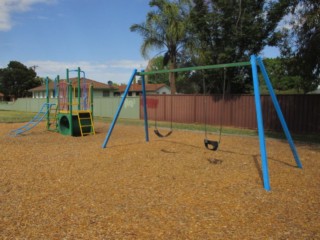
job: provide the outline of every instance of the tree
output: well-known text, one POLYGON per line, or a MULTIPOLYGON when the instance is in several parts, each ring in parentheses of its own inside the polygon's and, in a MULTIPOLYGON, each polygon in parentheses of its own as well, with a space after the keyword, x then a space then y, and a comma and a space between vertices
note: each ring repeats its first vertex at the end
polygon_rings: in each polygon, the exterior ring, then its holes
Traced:
MULTIPOLYGON (((169 74, 167 73, 160 73, 162 74, 146 75, 145 77, 147 82, 150 83, 156 84, 163 83, 169 85, 170 85, 169 78, 169 74)), ((164 58, 163 56, 159 56, 154 58, 153 58, 148 62, 148 66, 146 67, 146 71, 157 71, 163 69, 164 69, 163 60, 164 62, 164 58)))
POLYGON ((36 77, 36 73, 33 68, 29 68, 17 61, 11 61, 6 68, 1 69, 0 74, 0 91, 4 94, 6 99, 13 97, 15 98, 31 96, 28 90, 37 86, 41 85, 41 79, 36 77))
POLYGON ((292 71, 301 76, 299 83, 300 88, 306 93, 316 88, 320 83, 320 44, 319 46, 320 38, 320 2, 317 0, 293 0, 294 4, 292 8, 292 14, 288 16, 290 20, 288 23, 289 27, 281 29, 282 37, 280 43, 281 55, 285 58, 292 60, 287 64, 291 66, 291 71, 292 71))
MULTIPOLYGON (((173 1, 167 0, 151 0, 149 5, 156 8, 155 10, 151 11, 147 14, 146 22, 139 24, 134 24, 129 28, 133 32, 138 32, 143 38, 143 42, 141 46, 141 54, 146 58, 149 51, 153 49, 158 50, 165 50, 163 65, 169 64, 169 69, 171 70, 177 68, 177 59, 179 51, 184 47, 188 40, 186 32, 187 33, 189 10, 190 5, 188 0, 177 0, 173 1)), ((171 91, 172 95, 176 93, 176 86, 175 81, 176 77, 176 73, 170 73, 169 75, 171 91)))
MULTIPOLYGON (((279 58, 269 58, 264 60, 265 66, 267 70, 268 68, 268 74, 272 83, 272 85, 275 90, 284 91, 291 90, 296 89, 294 90, 300 91, 301 87, 300 85, 301 77, 297 75, 294 75, 294 73, 291 69, 292 61, 292 59, 287 59, 277 57, 279 58)), ((265 83, 263 80, 261 83, 261 87, 265 89, 266 89, 265 83)), ((261 78, 262 80, 262 75, 261 78)))
MULTIPOLYGON (((194 0, 194 6, 191 12, 190 17, 192 25, 191 30, 196 46, 189 50, 195 57, 191 60, 197 65, 206 65, 248 61, 251 54, 259 54, 266 45, 275 43, 277 36, 274 32, 279 22, 283 17, 289 11, 290 1, 284 0, 275 1, 257 0, 232 0, 228 1, 214 0, 194 0)), ((227 70, 227 92, 238 93, 246 92, 251 89, 250 69, 238 68, 231 68, 227 70)), ((213 81, 209 70, 207 72, 206 80, 208 87, 211 82, 211 92, 222 92, 222 84, 221 80, 213 81)))

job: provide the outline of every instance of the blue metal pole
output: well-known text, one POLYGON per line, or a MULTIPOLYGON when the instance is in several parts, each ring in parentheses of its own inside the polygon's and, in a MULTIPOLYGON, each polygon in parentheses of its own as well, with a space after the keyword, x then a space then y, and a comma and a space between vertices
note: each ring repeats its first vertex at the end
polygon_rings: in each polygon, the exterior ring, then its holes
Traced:
POLYGON ((268 167, 267 155, 266 150, 264 131, 262 114, 261 105, 259 86, 259 83, 257 70, 256 57, 252 55, 250 60, 252 69, 253 79, 254 90, 255 100, 256 111, 258 128, 260 151, 262 164, 262 168, 263 180, 265 190, 269 191, 271 190, 270 185, 268 167))
POLYGON ((134 70, 126 88, 123 96, 122 97, 122 98, 117 111, 114 117, 110 127, 108 131, 107 135, 102 146, 104 148, 106 148, 106 146, 112 133, 114 126, 119 116, 119 115, 124 103, 130 88, 135 77, 137 72, 137 69, 134 69, 134 70))
POLYGON ((302 164, 301 162, 290 133, 283 115, 278 101, 269 78, 262 60, 260 57, 257 58, 258 64, 262 73, 267 86, 276 111, 287 139, 289 143, 292 152, 295 159, 296 163, 299 168, 302 168, 302 164))
MULTIPOLYGON (((147 142, 149 141, 148 124, 147 106, 146 101, 147 103, 146 98, 146 94, 145 79, 144 75, 141 76, 142 80, 142 88, 143 100, 144 116, 144 121, 145 133, 145 137, 147 142)), ((144 70, 141 71, 144 72, 144 70)))

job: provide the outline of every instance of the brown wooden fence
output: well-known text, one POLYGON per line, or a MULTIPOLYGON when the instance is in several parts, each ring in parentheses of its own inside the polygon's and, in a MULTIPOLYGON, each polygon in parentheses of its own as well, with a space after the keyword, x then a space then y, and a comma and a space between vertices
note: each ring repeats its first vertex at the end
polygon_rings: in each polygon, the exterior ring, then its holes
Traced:
MULTIPOLYGON (((149 95, 147 98, 148 119, 160 121, 172 121, 178 123, 195 123, 204 124, 205 120, 209 125, 220 125, 220 117, 222 117, 222 125, 231 127, 251 129, 257 129, 257 123, 256 119, 254 95, 226 95, 224 102, 221 95, 208 96, 198 95, 149 95)), ((320 134, 320 95, 278 95, 277 97, 282 111, 290 131, 299 134, 320 134)), ((261 101, 263 116, 264 126, 266 130, 278 131, 282 131, 282 127, 278 118, 271 99, 270 95, 261 95, 261 101)), ((143 109, 141 103, 140 112, 140 118, 143 119, 143 109)))

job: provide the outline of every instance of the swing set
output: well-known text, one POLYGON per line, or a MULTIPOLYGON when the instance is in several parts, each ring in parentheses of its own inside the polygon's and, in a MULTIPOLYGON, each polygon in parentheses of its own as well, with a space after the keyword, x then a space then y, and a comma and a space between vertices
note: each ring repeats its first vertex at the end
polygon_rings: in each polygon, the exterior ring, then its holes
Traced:
POLYGON ((155 127, 154 132, 158 137, 162 138, 167 137, 171 135, 173 131, 172 120, 172 112, 173 114, 172 110, 173 108, 172 101, 172 97, 170 97, 170 107, 171 111, 170 115, 171 113, 170 119, 171 117, 170 124, 170 129, 166 134, 162 134, 158 128, 157 119, 157 109, 156 107, 155 116, 155 127))
MULTIPOLYGON (((206 98, 204 97, 204 101, 205 117, 205 135, 204 144, 205 146, 208 150, 217 151, 219 146, 221 142, 222 132, 222 116, 223 116, 222 112, 222 108, 221 106, 219 115, 220 117, 220 121, 219 136, 218 141, 208 139, 207 128, 207 109, 206 98)), ((226 68, 223 68, 223 80, 222 97, 222 101, 224 104, 225 96, 225 92, 226 74, 226 68)), ((206 88, 205 81, 203 78, 203 95, 205 96, 206 92, 206 88)))
MULTIPOLYGON (((224 64, 201 66, 168 70, 162 70, 146 72, 144 71, 138 72, 137 69, 134 69, 118 107, 117 111, 110 126, 102 146, 104 149, 106 147, 125 101, 131 86, 136 76, 141 76, 142 88, 142 96, 144 116, 145 139, 147 143, 149 141, 148 122, 145 81, 144 76, 172 72, 181 72, 224 68, 223 87, 223 102, 224 100, 225 90, 226 72, 226 68, 251 66, 253 79, 254 93, 258 130, 259 142, 262 166, 263 183, 265 190, 270 191, 271 189, 270 185, 268 165, 266 148, 264 131, 260 95, 258 73, 258 66, 262 74, 262 75, 270 94, 272 101, 285 134, 289 144, 296 163, 298 168, 302 168, 302 164, 293 141, 280 107, 270 80, 261 57, 259 57, 252 55, 249 62, 228 63, 224 64)), ((205 135, 204 144, 207 149, 215 151, 217 150, 221 142, 222 120, 220 111, 220 125, 218 141, 207 139, 206 118, 205 116, 205 135)), ((169 132, 165 134, 161 134, 156 124, 154 132, 158 137, 167 137, 172 134, 172 97, 171 99, 171 127, 169 132)), ((205 93, 205 84, 204 86, 204 95, 205 93)))
MULTIPOLYGON (((220 121, 219 136, 219 140, 217 141, 208 139, 207 128, 207 114, 205 114, 205 134, 204 144, 207 149, 210 150, 214 151, 218 150, 219 144, 221 143, 222 127, 222 108, 220 108, 220 121)), ((156 107, 155 116, 155 127, 154 132, 158 137, 162 138, 167 137, 171 135, 173 131, 172 122, 173 115, 173 111, 172 96, 170 99, 170 129, 166 134, 162 134, 158 128, 157 119, 157 109, 156 107)), ((223 77, 222 100, 224 104, 225 92, 226 72, 226 68, 223 68, 223 77)), ((205 113, 206 113, 207 106, 206 101, 205 94, 206 96, 206 87, 205 80, 203 77, 203 87, 204 105, 205 113)))

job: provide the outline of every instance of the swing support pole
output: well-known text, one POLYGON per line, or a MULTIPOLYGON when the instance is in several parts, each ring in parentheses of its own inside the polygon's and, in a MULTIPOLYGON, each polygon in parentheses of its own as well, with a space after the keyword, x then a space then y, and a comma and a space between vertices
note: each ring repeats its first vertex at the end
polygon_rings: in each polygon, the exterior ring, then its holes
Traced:
POLYGON ((257 121, 258 129, 259 141, 262 166, 263 182, 265 190, 269 191, 271 190, 270 185, 268 167, 267 155, 266 151, 265 138, 264 131, 261 104, 259 87, 259 83, 257 69, 256 58, 253 54, 251 57, 251 63, 253 79, 254 91, 254 96, 256 109, 257 121))
POLYGON ((301 162, 290 133, 283 115, 279 104, 273 89, 272 86, 271 82, 269 78, 261 57, 257 57, 257 61, 265 81, 268 89, 276 111, 284 132, 288 141, 292 152, 296 162, 298 168, 302 168, 302 164, 301 162))
POLYGON ((125 101, 130 88, 135 77, 137 72, 137 69, 134 69, 134 70, 127 86, 123 95, 120 103, 118 107, 118 109, 115 115, 114 116, 113 120, 109 129, 106 137, 103 143, 102 147, 105 148, 106 148, 108 142, 113 130, 119 116, 122 108, 125 101))

